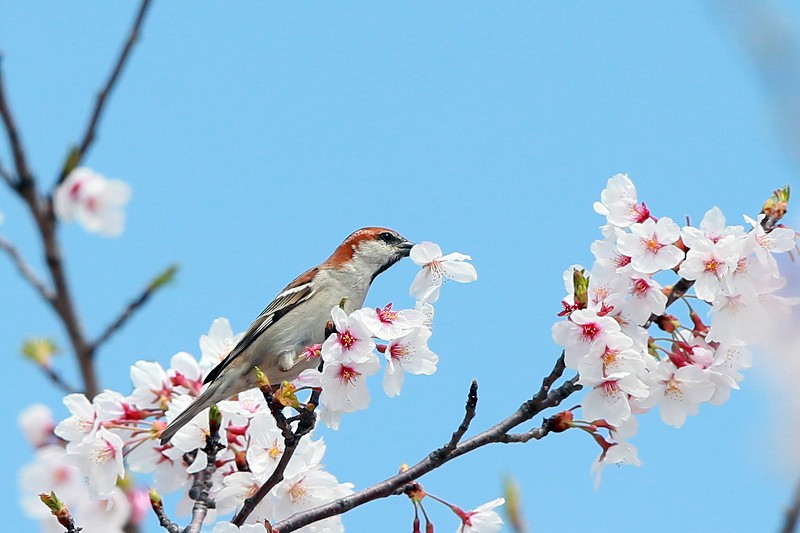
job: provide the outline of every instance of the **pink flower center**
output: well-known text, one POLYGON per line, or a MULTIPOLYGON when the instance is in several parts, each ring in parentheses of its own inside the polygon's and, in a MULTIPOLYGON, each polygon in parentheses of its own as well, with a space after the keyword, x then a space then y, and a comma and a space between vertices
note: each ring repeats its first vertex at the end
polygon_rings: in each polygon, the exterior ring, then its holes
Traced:
POLYGON ((408 356, 410 352, 405 344, 398 343, 391 346, 390 350, 390 354, 393 359, 398 360, 402 359, 408 356))
POLYGON ((644 278, 638 278, 633 281, 632 289, 632 293, 638 297, 644 296, 650 289, 650 285, 644 278))
POLYGON ((594 323, 587 323, 582 325, 581 324, 582 335, 584 342, 592 342, 600 335, 601 329, 598 324, 594 323))
POLYGON ((339 335, 339 342, 343 348, 349 350, 356 344, 357 338, 348 330, 339 335))
POLYGON ((342 365, 339 371, 339 378, 342 383, 350 384, 362 374, 355 370, 352 366, 342 365))
POLYGON ((617 362, 617 358, 619 351, 607 347, 603 355, 603 361, 604 367, 612 367, 617 362))
POLYGON ((665 246, 658 241, 655 234, 649 238, 651 239, 642 239, 642 242, 645 246, 646 251, 653 254, 657 254, 659 250, 665 246))
POLYGON ((309 360, 317 358, 321 355, 321 344, 313 344, 315 345, 308 346, 301 355, 301 359, 309 360))
POLYGON ((615 258, 613 259, 613 263, 618 267, 622 267, 626 266, 631 263, 631 257, 619 254, 616 254, 615 258))
POLYGON ((673 374, 670 378, 666 383, 665 395, 674 399, 679 400, 683 397, 683 393, 680 387, 680 383, 673 374))
POLYGON ((630 211, 629 216, 634 222, 638 223, 642 223, 650 217, 650 213, 649 210, 644 202, 640 204, 636 204, 632 206, 630 211))
POLYGON ((713 258, 704 262, 705 271, 710 272, 716 275, 721 264, 716 258, 713 258))
POLYGON ((82 182, 78 181, 70 188, 69 195, 71 198, 77 200, 80 190, 82 186, 82 182))
POLYGON ((296 503, 303 500, 306 496, 307 490, 302 484, 304 478, 297 482, 290 488, 289 493, 292 502, 296 503))
POLYGON ((611 395, 615 395, 619 390, 619 388, 616 381, 606 381, 602 383, 602 386, 604 395, 608 396, 611 395))
POLYGON ((384 309, 376 308, 376 312, 380 321, 386 324, 392 324, 396 321, 398 317, 398 313, 391 310, 393 304, 389 303, 384 309))
POLYGON ((67 483, 70 479, 70 473, 71 473, 69 468, 65 466, 61 466, 56 468, 54 472, 54 481, 58 484, 67 483))

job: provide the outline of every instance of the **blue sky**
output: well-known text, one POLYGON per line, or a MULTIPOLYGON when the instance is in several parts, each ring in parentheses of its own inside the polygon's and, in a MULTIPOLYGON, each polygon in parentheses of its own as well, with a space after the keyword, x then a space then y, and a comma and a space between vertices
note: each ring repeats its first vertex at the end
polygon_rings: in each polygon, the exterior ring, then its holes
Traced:
MULTIPOLYGON (((591 263, 589 248, 602 221, 591 209, 609 175, 627 171, 655 215, 698 219, 715 204, 732 220, 755 213, 774 187, 796 183, 797 172, 775 129, 774 104, 734 32, 722 22, 718 4, 675 2, 344 3, 197 3, 155 2, 138 47, 111 101, 86 165, 133 185, 126 232, 120 239, 104 239, 68 225, 61 232, 69 274, 87 330, 96 333, 159 271, 174 261, 183 265, 176 284, 159 294, 99 355, 102 385, 129 391, 128 366, 140 358, 166 363, 180 349, 199 355, 198 340, 217 316, 227 316, 239 332, 291 278, 323 259, 351 230, 368 225, 392 226, 414 241, 429 240, 473 256, 480 278, 474 285, 445 287, 431 344, 442 360, 432 378, 409 379, 400 398, 385 399, 376 378, 372 408, 346 418, 339 432, 322 431, 328 444, 327 467, 340 478, 364 488, 445 442, 460 420, 469 382, 478 378, 481 398, 473 429, 480 430, 510 413, 534 390, 559 353, 549 334, 563 294, 561 273, 570 263, 591 263)), ((655 414, 644 417, 637 443, 643 467, 608 470, 597 492, 588 473, 598 449, 585 435, 569 432, 526 445, 494 446, 462 458, 421 480, 429 490, 466 508, 496 498, 506 473, 519 480, 528 523, 538 531, 571 531, 595 528, 623 531, 776 530, 798 473, 788 468, 775 427, 779 420, 768 372, 754 368, 726 406, 706 406, 679 431, 663 425, 655 414)), ((0 3, 0 44, 7 87, 32 162, 42 183, 52 184, 69 146, 82 133, 94 96, 109 70, 135 9, 134 2, 16 3, 0 3)), ((7 494, 16 494, 16 470, 32 453, 15 435, 16 413, 34 401, 47 403, 63 416, 59 395, 45 378, 16 354, 25 335, 52 335, 67 344, 57 322, 4 258, 0 258, 4 410, 1 418, 8 435, 1 461, 7 494)), ((345 518, 350 531, 408 532, 412 515, 409 503, 397 497, 355 510, 345 518)), ((1 234, 17 243, 40 271, 44 269, 29 217, 9 191, 0 188, 1 234)), ((378 277, 367 303, 412 305, 407 289, 417 269, 408 261, 378 277)), ((32 529, 13 496, 0 500, 0 514, 18 530, 32 529)), ((433 507, 438 530, 455 529, 451 516, 433 507)), ((71 379, 76 374, 69 357, 55 363, 71 379)), ((782 15, 789 28, 799 30, 796 10, 782 15)))

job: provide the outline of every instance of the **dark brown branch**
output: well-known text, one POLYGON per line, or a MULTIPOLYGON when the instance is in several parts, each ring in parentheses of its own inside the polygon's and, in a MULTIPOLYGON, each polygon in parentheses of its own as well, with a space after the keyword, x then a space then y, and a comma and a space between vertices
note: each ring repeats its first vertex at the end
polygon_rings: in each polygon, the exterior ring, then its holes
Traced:
POLYGON ((68 394, 76 392, 76 388, 70 385, 54 370, 50 366, 39 365, 42 370, 49 379, 60 389, 65 393, 68 394))
POLYGON ((69 162, 64 167, 56 183, 62 183, 72 168, 78 166, 94 142, 96 135, 97 126, 105 108, 106 102, 127 62, 131 52, 139 37, 142 25, 151 2, 151 0, 142 0, 138 11, 125 43, 110 75, 104 86, 98 94, 95 105, 82 140, 78 148, 70 153, 69 162))
POLYGON ((9 105, 5 90, 2 67, 2 53, 0 53, 0 116, 2 119, 11 148, 14 161, 17 173, 17 180, 13 181, 12 185, 15 190, 20 191, 24 188, 32 186, 34 182, 33 177, 28 164, 23 144, 15 121, 9 105))
POLYGON ((542 425, 523 433, 510 433, 504 435, 500 442, 507 443, 524 443, 533 440, 538 440, 550 433, 552 426, 552 420, 549 418, 543 421, 542 425))
POLYGON ((478 386, 477 380, 473 380, 468 394, 468 398, 465 407, 465 415, 462 422, 452 436, 449 442, 445 445, 444 450, 449 454, 454 449, 468 429, 476 413, 478 398, 477 394, 478 386))
POLYGON ((315 389, 305 407, 300 410, 297 429, 292 431, 282 411, 282 406, 274 399, 270 385, 261 386, 262 392, 274 417, 284 437, 284 451, 275 469, 269 477, 252 497, 246 499, 241 509, 232 520, 233 525, 241 526, 248 517, 268 493, 279 483, 284 479, 285 471, 302 438, 312 430, 316 423, 316 415, 315 411, 318 404, 321 390, 315 389))
POLYGON ((781 530, 781 533, 794 533, 797 529, 797 527, 800 522, 800 483, 799 481, 795 489, 791 504, 787 509, 785 513, 784 520, 781 530))
POLYGON ((0 176, 7 184, 7 185, 13 189, 17 189, 17 184, 16 180, 11 173, 11 171, 4 166, 0 160, 0 176))
POLYGON ((159 524, 162 527, 169 533, 181 533, 181 529, 179 525, 169 519, 163 507, 163 504, 159 503, 151 502, 151 505, 154 511, 158 518, 159 524))
POLYGON ((534 417, 543 410, 557 406, 565 399, 582 387, 577 384, 578 376, 574 377, 559 387, 551 390, 552 386, 565 370, 563 352, 553 370, 544 380, 542 386, 535 396, 504 420, 479 434, 456 445, 450 452, 447 445, 432 452, 420 462, 400 473, 354 494, 294 515, 273 525, 273 528, 286 533, 323 519, 340 514, 371 501, 396 494, 402 494, 408 484, 453 459, 490 443, 502 442, 510 430, 534 417))
POLYGON ((34 272, 32 268, 25 260, 13 244, 1 237, 0 238, 0 248, 7 253, 21 275, 31 286, 35 288, 42 298, 46 301, 52 303, 54 296, 51 290, 47 288, 39 276, 34 272))
POLYGON ((210 496, 213 475, 217 468, 216 461, 217 454, 223 447, 220 443, 220 424, 221 418, 218 411, 214 406, 209 413, 209 422, 210 430, 205 447, 198 453, 205 453, 207 457, 207 466, 201 471, 195 474, 194 482, 189 492, 189 497, 195 500, 192 511, 191 523, 184 529, 182 533, 199 533, 209 509, 213 507, 214 503, 210 496))
POLYGON ((135 299, 131 301, 117 318, 111 323, 106 328, 94 342, 90 345, 90 350, 93 356, 99 347, 103 344, 127 322, 134 314, 139 309, 150 299, 157 290, 172 278, 177 270, 176 266, 169 267, 145 288, 145 290, 135 299))

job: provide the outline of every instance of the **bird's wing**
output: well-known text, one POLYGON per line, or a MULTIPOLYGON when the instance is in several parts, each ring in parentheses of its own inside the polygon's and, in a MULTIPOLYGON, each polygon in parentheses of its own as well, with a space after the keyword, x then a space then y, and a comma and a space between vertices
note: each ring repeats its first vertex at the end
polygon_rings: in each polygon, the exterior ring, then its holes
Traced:
POLYGON ((205 378, 204 383, 208 383, 216 379, 229 364, 243 351, 249 346, 265 331, 287 313, 310 298, 314 292, 311 281, 320 269, 315 267, 302 274, 287 286, 260 314, 253 322, 238 343, 224 360, 219 363, 205 378))

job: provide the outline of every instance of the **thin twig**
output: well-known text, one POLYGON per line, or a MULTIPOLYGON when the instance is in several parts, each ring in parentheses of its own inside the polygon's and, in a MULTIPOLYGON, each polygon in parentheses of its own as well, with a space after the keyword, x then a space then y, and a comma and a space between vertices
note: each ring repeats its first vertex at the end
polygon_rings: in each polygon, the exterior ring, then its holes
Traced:
POLYGON ((199 533, 209 510, 214 504, 210 497, 210 493, 213 482, 212 477, 217 468, 216 461, 217 454, 223 447, 220 443, 220 420, 218 410, 214 407, 209 413, 209 423, 210 429, 205 446, 200 452, 207 454, 207 466, 195 475, 194 481, 189 493, 190 498, 195 500, 192 511, 191 523, 184 529, 182 533, 199 533))
POLYGON ((146 287, 140 295, 129 303, 117 318, 112 322, 105 329, 91 345, 91 353, 94 354, 98 348, 102 345, 127 322, 134 314, 137 310, 143 306, 164 283, 163 279, 173 276, 178 267, 172 266, 168 268, 146 287))
POLYGON ((542 422, 541 427, 536 427, 524 433, 509 433, 504 435, 500 441, 504 443, 524 443, 533 440, 539 440, 549 434, 552 428, 552 419, 548 418, 542 422))
POLYGON ((449 454, 454 449, 468 429, 476 413, 478 398, 477 394, 478 388, 477 380, 473 380, 468 394, 468 398, 465 407, 465 414, 462 422, 452 436, 449 442, 445 445, 444 450, 449 454))
POLYGON ((284 437, 284 448, 281 458, 269 478, 262 484, 254 495, 246 499, 242 507, 232 520, 233 525, 241 526, 267 494, 279 483, 283 481, 286 468, 301 441, 302 437, 311 432, 316 425, 316 415, 315 411, 319 401, 321 389, 314 389, 305 407, 300 410, 297 429, 292 431, 289 426, 279 404, 275 401, 270 385, 260 387, 284 437))
POLYGON ((49 379, 60 389, 65 393, 68 394, 76 392, 76 388, 70 385, 54 370, 50 366, 39 365, 42 370, 49 379))
POLYGON ((71 165, 65 165, 57 181, 57 185, 62 183, 68 174, 70 167, 78 166, 96 138, 96 129, 105 107, 106 101, 113 89, 129 57, 132 50, 138 39, 151 0, 142 0, 136 16, 127 38, 113 69, 107 81, 97 96, 95 105, 82 140, 78 148, 70 154, 71 165))
POLYGON ((153 509, 158 518, 159 524, 162 527, 169 533, 181 533, 181 529, 179 525, 172 521, 167 515, 164 509, 162 504, 150 503, 153 509))
POLYGON ((0 160, 0 177, 13 189, 17 189, 18 185, 10 170, 5 167, 0 160))
POLYGON ((791 503, 785 513, 783 525, 781 529, 781 533, 794 533, 797 529, 798 523, 800 523, 800 480, 795 489, 791 503))
POLYGON ((555 381, 564 373, 564 357, 562 353, 553 370, 545 379, 537 394, 504 420, 475 436, 458 444, 448 454, 445 446, 432 452, 420 462, 398 474, 356 493, 306 511, 297 513, 273 525, 274 529, 287 533, 320 520, 346 512, 353 508, 377 499, 403 493, 408 484, 453 459, 490 443, 501 442, 511 429, 529 420, 542 411, 559 405, 562 401, 581 388, 577 383, 578 376, 574 377, 555 389, 550 390, 555 381))
POLYGON ((32 268, 25 260, 13 244, 0 236, 0 248, 7 253, 19 272, 28 283, 33 286, 44 300, 52 303, 54 296, 51 290, 47 288, 39 276, 34 272, 32 268))
POLYGON ((12 184, 15 190, 20 191, 24 188, 33 185, 33 177, 27 162, 24 147, 6 95, 2 67, 2 53, 0 53, 0 113, 12 151, 18 177, 16 182, 12 184))

